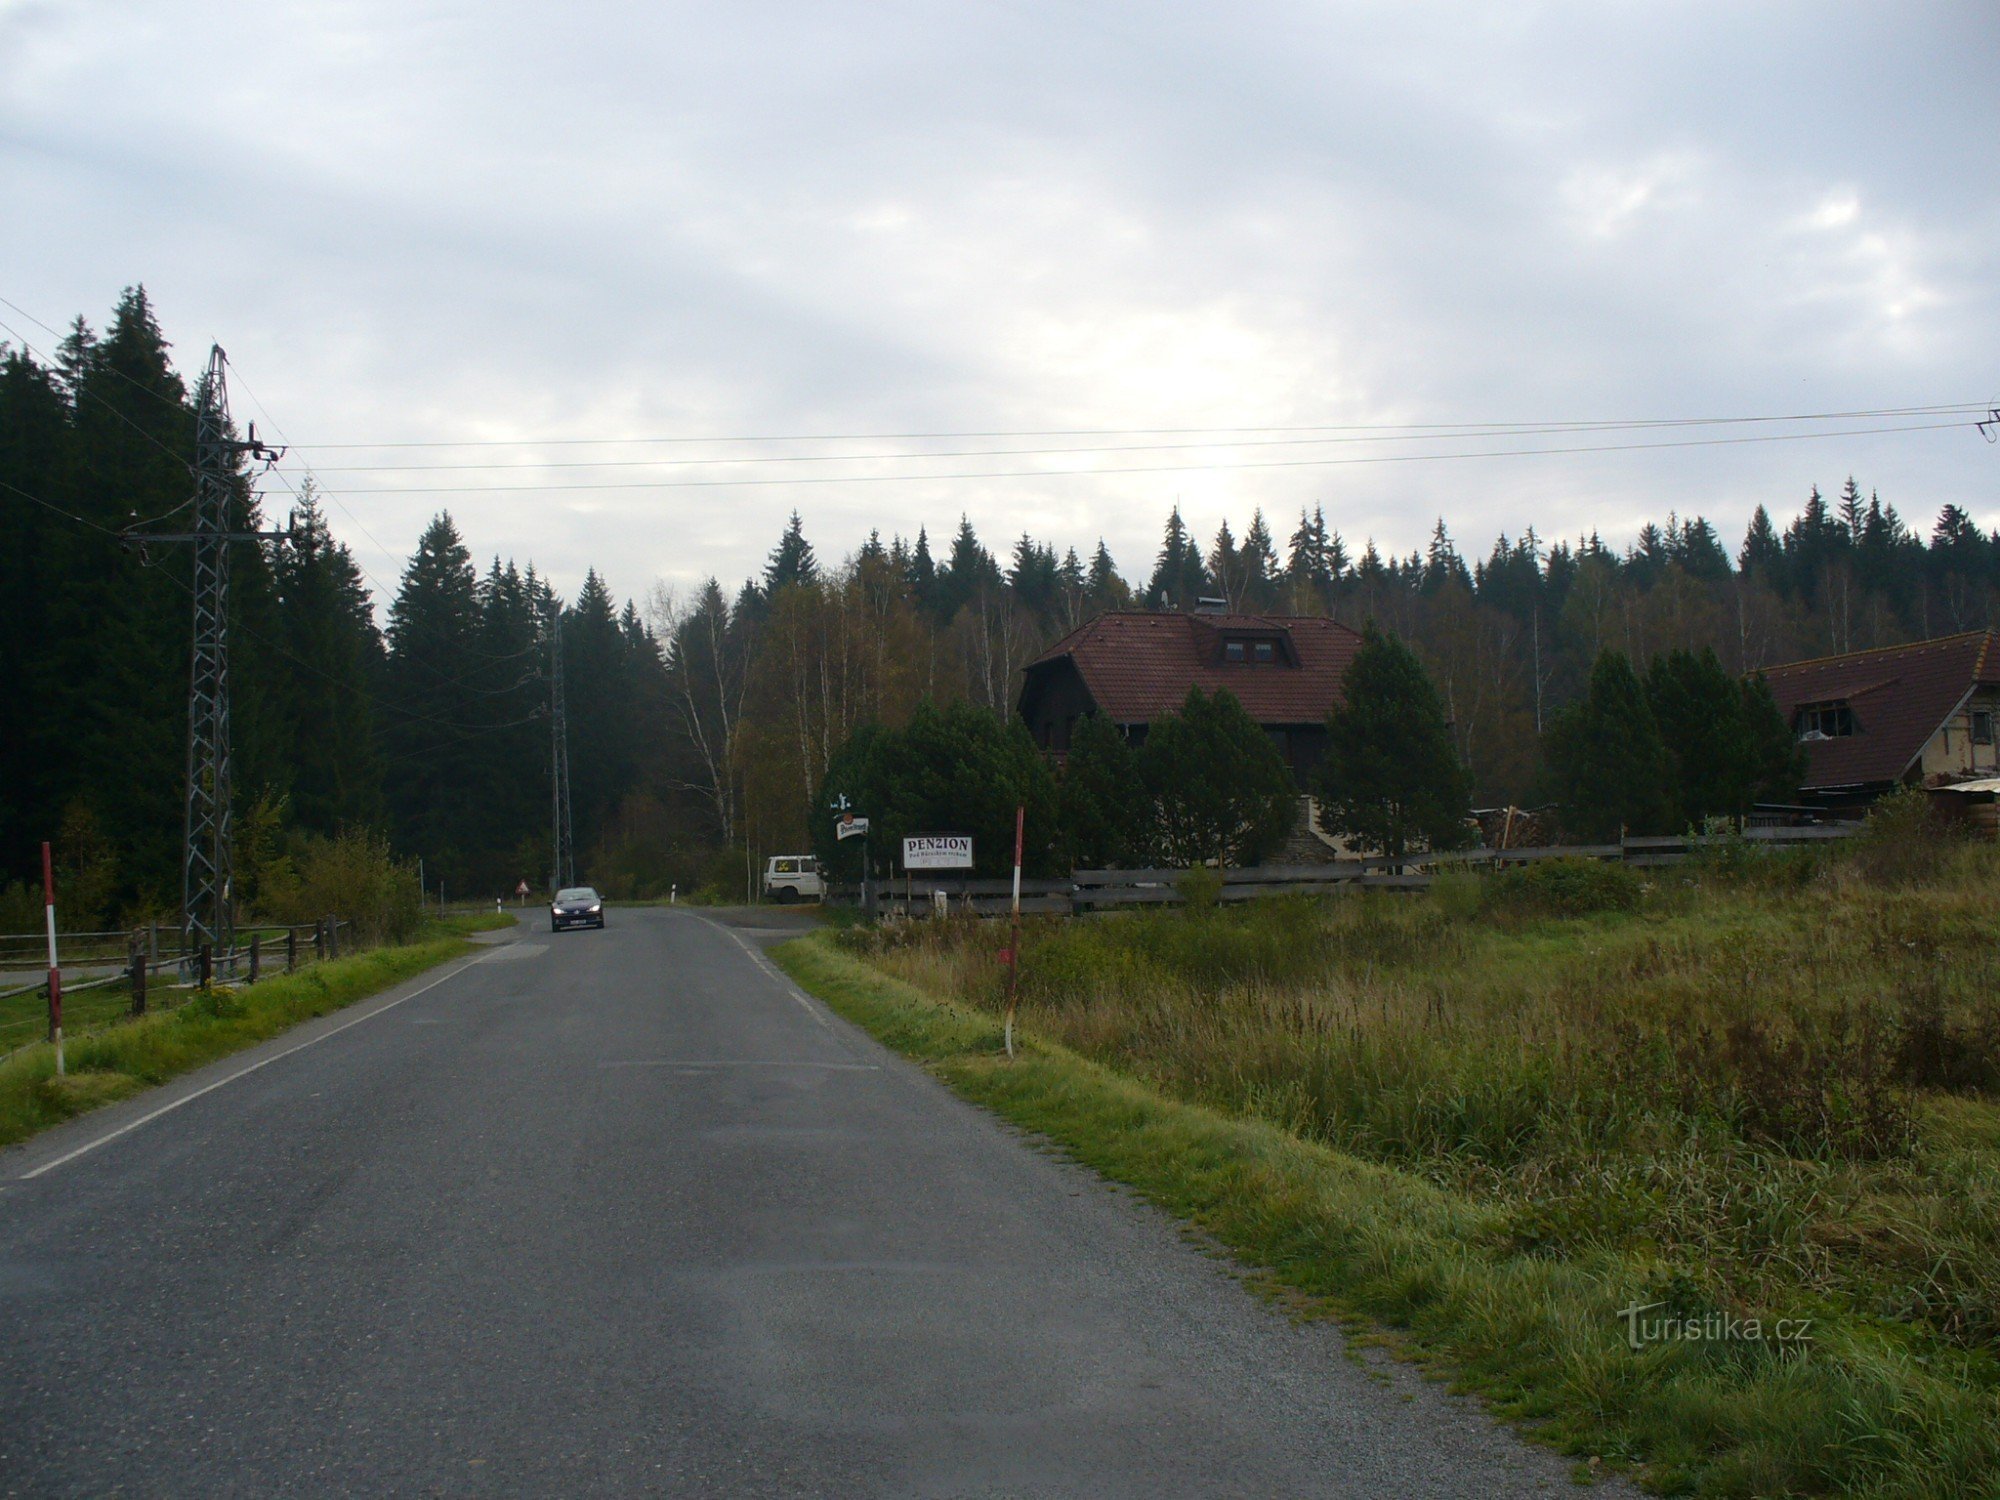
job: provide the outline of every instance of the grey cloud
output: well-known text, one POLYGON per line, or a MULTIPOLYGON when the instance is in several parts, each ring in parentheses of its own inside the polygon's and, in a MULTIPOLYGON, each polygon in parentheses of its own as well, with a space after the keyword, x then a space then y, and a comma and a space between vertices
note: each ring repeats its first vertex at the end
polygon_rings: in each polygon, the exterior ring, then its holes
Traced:
MULTIPOLYGON (((26 224, 0 292, 56 323, 146 279, 187 363, 213 334, 296 440, 935 430, 1708 415, 1892 405, 1991 396, 1998 221, 1987 162, 2000 25, 1988 6, 1250 7, 889 6, 154 5, 139 26, 123 7, 0 5, 0 191, 26 224)), ((1407 552, 1441 513, 1471 548, 1501 529, 1625 536, 1645 517, 1702 509, 1733 535, 1758 500, 1784 507, 1852 472, 1917 517, 1952 499, 1993 522, 1991 450, 1965 434, 1594 457, 1016 480, 519 495, 376 495, 359 475, 338 487, 386 551, 352 537, 384 578, 432 509, 449 506, 479 551, 531 556, 570 588, 593 561, 627 594, 652 579, 749 573, 795 505, 824 554, 847 552, 869 531, 949 530, 963 509, 996 547, 1023 529, 1085 550, 1103 533, 1129 570, 1143 567, 1176 498, 1203 535, 1261 504, 1283 532, 1299 505, 1325 501, 1348 535, 1407 552)))

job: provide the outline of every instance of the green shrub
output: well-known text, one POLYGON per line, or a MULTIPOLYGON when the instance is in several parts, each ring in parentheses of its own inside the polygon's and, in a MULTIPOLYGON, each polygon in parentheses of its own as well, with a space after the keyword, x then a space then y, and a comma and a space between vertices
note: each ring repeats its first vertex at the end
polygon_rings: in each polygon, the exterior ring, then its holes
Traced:
POLYGON ((415 866, 395 858, 384 835, 365 829, 342 833, 330 838, 308 835, 299 842, 286 870, 266 870, 259 917, 286 924, 309 923, 330 915, 353 922, 355 935, 365 943, 403 942, 415 934, 423 918, 415 866))
POLYGON ((1204 865, 1196 865, 1186 870, 1176 882, 1185 910, 1191 913, 1214 909, 1219 901, 1224 882, 1219 871, 1204 865))
POLYGON ((1620 864, 1576 858, 1560 858, 1497 872, 1486 888, 1485 906, 1488 912, 1511 917, 1576 917, 1606 912, 1631 911, 1639 905, 1643 889, 1637 874, 1620 864))
POLYGON ((0 931, 12 934, 34 933, 42 929, 45 916, 44 894, 39 888, 24 881, 8 883, 0 887, 0 931))
POLYGON ((1453 921, 1469 921, 1479 916, 1485 904, 1487 877, 1463 868, 1439 870, 1429 889, 1430 902, 1446 918, 1453 921))
POLYGON ((1947 871, 1965 840, 1961 829, 1938 813, 1929 794, 1920 787, 1908 786, 1881 798, 1871 809, 1860 833, 1847 841, 1845 848, 1852 868, 1871 884, 1892 888, 1930 882, 1947 871))

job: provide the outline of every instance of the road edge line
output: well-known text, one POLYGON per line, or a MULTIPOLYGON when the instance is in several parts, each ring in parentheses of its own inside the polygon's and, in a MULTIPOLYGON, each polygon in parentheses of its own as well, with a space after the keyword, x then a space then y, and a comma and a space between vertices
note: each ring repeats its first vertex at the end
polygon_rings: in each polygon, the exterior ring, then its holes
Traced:
POLYGON ((261 1059, 155 1109, 14 1178, 18 1182, 30 1181, 86 1155, 195 1100, 281 1060, 361 1024, 423 994, 483 961, 485 954, 471 958, 419 988, 307 1039, 261 1059))
POLYGON ((767 976, 773 979, 824 1029, 833 1031, 833 1023, 822 1010, 823 1002, 819 1002, 761 951, 750 944, 736 931, 725 923, 696 911, 697 919, 731 938, 767 976))

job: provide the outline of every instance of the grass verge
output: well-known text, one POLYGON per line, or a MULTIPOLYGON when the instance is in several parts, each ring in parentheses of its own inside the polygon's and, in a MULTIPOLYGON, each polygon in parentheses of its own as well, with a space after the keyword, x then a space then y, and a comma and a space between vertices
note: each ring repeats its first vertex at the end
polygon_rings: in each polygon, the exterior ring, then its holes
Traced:
POLYGON ((1604 1457, 1662 1493, 1755 1496, 1840 1493, 1885 1497, 1992 1495, 2000 1475, 2000 1407, 1987 1363, 1979 1354, 1914 1340, 1888 1317, 1837 1316, 1815 1326, 1810 1342, 1681 1338, 1628 1347, 1625 1308, 1673 1301, 1645 1256, 1606 1248, 1559 1257, 1524 1251, 1501 1205, 1297 1135, 1273 1123, 1183 1101, 1041 1036, 1029 1035, 1017 1061, 1002 1056, 1000 1026, 988 1011, 940 998, 880 971, 822 932, 784 945, 774 954, 790 975, 843 1015, 927 1067, 960 1094, 1059 1144, 1075 1158, 1215 1236, 1303 1314, 1357 1318, 1388 1329, 1403 1352, 1439 1365, 1541 1439, 1569 1453, 1604 1457))
POLYGON ((277 1035, 301 1022, 350 1005, 470 951, 465 935, 502 925, 490 915, 454 917, 433 925, 434 936, 411 944, 381 948, 319 964, 245 988, 221 987, 171 1009, 71 1037, 66 1044, 66 1076, 56 1076, 54 1049, 46 1043, 20 1050, 0 1062, 0 1145, 14 1144, 44 1129, 277 1035))

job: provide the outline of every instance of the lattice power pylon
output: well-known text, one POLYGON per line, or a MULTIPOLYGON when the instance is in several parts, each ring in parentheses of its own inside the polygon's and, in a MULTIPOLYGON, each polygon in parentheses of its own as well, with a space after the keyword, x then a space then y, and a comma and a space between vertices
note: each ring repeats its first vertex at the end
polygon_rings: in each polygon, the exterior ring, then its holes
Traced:
POLYGON ((562 639, 561 635, 562 607, 559 601, 551 600, 551 692, 550 707, 552 731, 552 834, 553 856, 552 893, 574 884, 574 872, 562 639))
POLYGON ((203 944, 227 950, 233 940, 233 797, 228 640, 230 550, 235 543, 284 538, 287 533, 232 530, 232 505, 241 459, 247 456, 274 463, 281 454, 257 441, 253 423, 247 442, 234 438, 228 409, 225 353, 215 345, 198 391, 193 529, 186 533, 126 532, 128 539, 138 544, 187 543, 193 547, 193 622, 189 696, 182 919, 183 935, 190 950, 203 944))

